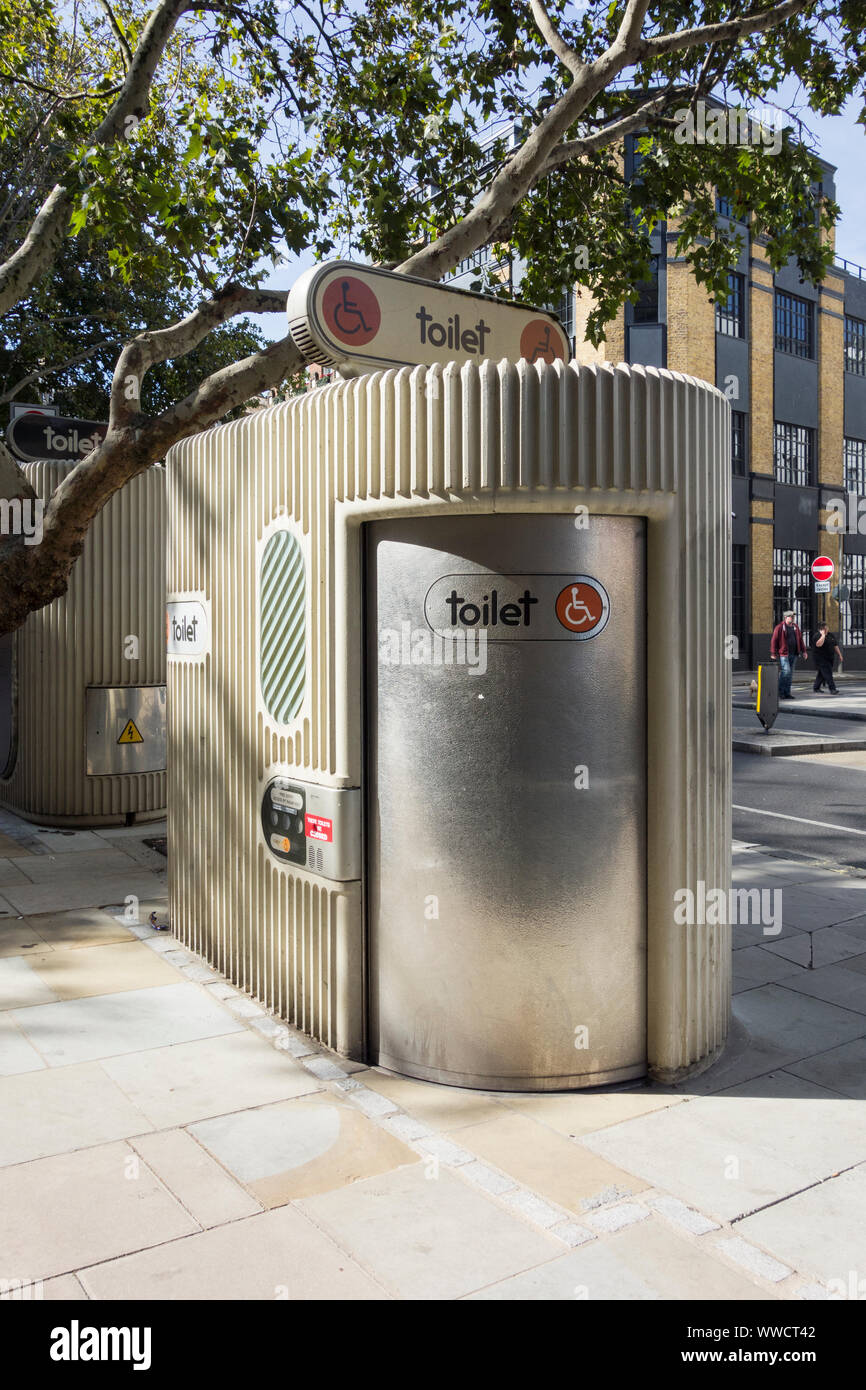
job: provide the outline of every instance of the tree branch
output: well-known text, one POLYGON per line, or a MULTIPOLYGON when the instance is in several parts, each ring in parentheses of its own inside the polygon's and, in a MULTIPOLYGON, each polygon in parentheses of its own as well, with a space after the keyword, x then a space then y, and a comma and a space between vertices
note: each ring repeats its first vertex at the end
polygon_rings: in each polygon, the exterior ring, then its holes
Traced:
POLYGON ((577 158, 597 152, 641 128, 651 117, 659 115, 673 103, 692 95, 692 88, 670 88, 590 135, 558 144, 548 157, 541 171, 540 177, 577 158))
POLYGON ((111 431, 121 429, 140 419, 141 388, 147 372, 155 365, 168 359, 185 355, 194 349, 211 331, 231 318, 244 313, 285 312, 287 293, 249 288, 230 283, 181 321, 161 329, 147 330, 137 336, 122 350, 116 365, 111 386, 109 422, 111 431))
POLYGON ((740 39, 764 32, 783 23, 808 7, 812 0, 787 0, 772 9, 715 24, 700 26, 687 30, 681 30, 669 35, 658 35, 643 40, 636 46, 635 57, 637 61, 708 44, 740 39))
POLYGON ((536 26, 550 49, 559 60, 574 77, 578 77, 585 66, 579 54, 569 46, 554 25, 542 0, 530 0, 530 7, 536 26))
POLYGON ((106 14, 119 46, 126 72, 131 67, 133 60, 133 55, 127 39, 114 13, 108 0, 99 0, 99 3, 106 14))
POLYGON ((0 405, 12 402, 19 392, 34 381, 40 380, 78 365, 92 357, 95 353, 104 348, 112 346, 112 340, 106 340, 90 346, 78 354, 57 365, 34 371, 22 378, 12 387, 0 395, 0 405))
MULTIPOLYGON (((154 74, 167 44, 181 16, 192 7, 191 0, 159 0, 145 27, 117 100, 90 138, 92 144, 111 145, 126 133, 125 124, 129 116, 140 120, 147 114, 149 94, 154 74)), ((50 265, 58 244, 66 234, 67 217, 73 198, 72 189, 58 182, 43 202, 22 244, 0 267, 0 315, 8 312, 50 265)))

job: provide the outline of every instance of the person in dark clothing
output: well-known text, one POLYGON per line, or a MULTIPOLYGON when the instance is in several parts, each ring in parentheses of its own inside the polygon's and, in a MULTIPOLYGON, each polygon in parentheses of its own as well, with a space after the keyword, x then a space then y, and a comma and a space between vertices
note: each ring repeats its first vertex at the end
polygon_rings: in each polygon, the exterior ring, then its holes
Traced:
POLYGON ((842 660, 842 653, 834 634, 830 633, 826 623, 822 623, 813 637, 813 651, 817 672, 813 688, 817 694, 826 682, 830 695, 839 693, 834 681, 833 670, 834 658, 838 655, 841 666, 842 660))
POLYGON ((801 631, 794 621, 794 612, 788 609, 783 615, 783 619, 774 629, 771 639, 771 657, 780 661, 780 671, 778 689, 780 699, 794 699, 791 689, 794 668, 797 657, 806 655, 807 651, 801 631))

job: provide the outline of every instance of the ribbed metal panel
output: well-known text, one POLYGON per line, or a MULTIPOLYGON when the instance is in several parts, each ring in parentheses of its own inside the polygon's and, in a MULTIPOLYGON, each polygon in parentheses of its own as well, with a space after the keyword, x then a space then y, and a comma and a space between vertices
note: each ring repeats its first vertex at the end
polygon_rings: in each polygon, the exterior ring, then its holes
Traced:
MULTIPOLYGON (((9 777, 0 782, 0 803, 31 819, 52 824, 102 824, 123 820, 128 813, 150 817, 165 812, 166 772, 87 776, 85 758, 85 693, 88 686, 165 685, 165 471, 152 467, 115 494, 93 522, 71 576, 66 595, 28 617, 15 639, 17 678, 17 759, 9 777), (124 656, 124 639, 132 634, 139 638, 139 659, 130 660, 124 656)), ((45 462, 24 465, 24 471, 38 496, 46 501, 69 470, 66 464, 45 462)))
POLYGON ((730 508, 729 411, 723 397, 706 383, 651 368, 488 362, 382 373, 323 388, 182 443, 169 454, 169 596, 204 595, 212 604, 212 652, 203 660, 169 662, 169 806, 172 912, 183 939, 276 1011, 341 1050, 358 1056, 363 1046, 363 928, 359 885, 336 885, 275 863, 262 847, 258 826, 261 787, 277 768, 332 786, 362 785, 361 524, 371 519, 411 514, 557 511, 639 515, 647 517, 648 671, 648 1051, 654 1075, 668 1080, 713 1054, 725 1039, 730 1005, 730 927, 674 925, 675 891, 700 883, 727 890, 730 880, 730 699, 724 640, 730 625, 730 508), (305 700, 296 720, 286 728, 269 717, 258 696, 255 609, 263 541, 275 526, 292 529, 306 558, 308 603, 305 700))

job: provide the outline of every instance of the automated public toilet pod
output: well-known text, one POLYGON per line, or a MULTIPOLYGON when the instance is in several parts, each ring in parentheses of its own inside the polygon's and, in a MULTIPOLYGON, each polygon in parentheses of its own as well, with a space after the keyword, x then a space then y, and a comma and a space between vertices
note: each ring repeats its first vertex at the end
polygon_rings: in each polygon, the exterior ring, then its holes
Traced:
POLYGON ((385 371, 318 389, 181 443, 169 455, 169 830, 171 920, 177 935, 268 1008, 340 1053, 420 1078, 488 1089, 572 1089, 650 1075, 669 1082, 709 1063, 725 1041, 730 997, 730 932, 723 913, 681 919, 682 890, 729 889, 729 412, 723 396, 707 383, 653 368, 490 362, 385 371))
MULTIPOLYGON (((0 642, 0 804, 36 824, 65 827, 107 826, 164 817, 166 800, 165 667, 165 470, 158 466, 146 469, 113 495, 93 521, 71 574, 66 594, 31 614, 15 634, 0 642)), ((69 471, 68 463, 47 461, 23 463, 23 471, 38 497, 46 503, 69 471)))

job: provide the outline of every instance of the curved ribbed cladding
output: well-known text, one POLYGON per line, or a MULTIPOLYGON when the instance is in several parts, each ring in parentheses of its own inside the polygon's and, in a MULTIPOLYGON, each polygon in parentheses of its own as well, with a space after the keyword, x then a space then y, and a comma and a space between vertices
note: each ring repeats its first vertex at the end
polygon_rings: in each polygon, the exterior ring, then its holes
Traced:
POLYGON ((652 621, 648 645, 648 947, 649 1057, 654 1074, 667 1079, 711 1054, 724 1039, 730 1003, 728 927, 674 925, 676 889, 729 886, 730 709, 723 639, 730 625, 728 411, 722 398, 704 383, 651 368, 487 362, 400 370, 335 384, 210 432, 171 451, 171 507, 180 514, 172 546, 171 591, 205 593, 212 603, 212 655, 204 661, 170 663, 171 884, 173 917, 185 940, 284 1017, 336 1047, 360 1036, 362 1004, 356 943, 361 933, 359 885, 334 885, 274 862, 257 839, 260 785, 276 767, 296 766, 301 777, 359 785, 362 758, 359 705, 361 661, 358 524, 365 516, 442 510, 452 501, 462 511, 574 509, 647 516, 647 597, 652 621), (283 520, 294 525, 305 551, 310 599, 307 694, 301 717, 287 728, 275 726, 258 707, 255 644, 256 551, 266 529, 283 520))
MULTIPOLYGON (((87 777, 85 755, 86 687, 103 685, 161 685, 165 683, 164 602, 166 510, 164 470, 153 468, 135 478, 111 498, 92 523, 80 558, 73 567, 66 595, 29 616, 15 637, 18 672, 18 751, 11 777, 0 783, 0 800, 21 814, 54 823, 101 823, 119 820, 129 812, 154 816, 166 806, 166 776, 164 772, 87 777), (124 639, 132 635, 139 639, 139 658, 131 661, 124 656, 124 639)), ((37 496, 46 502, 70 468, 62 463, 41 462, 23 466, 37 496)))

